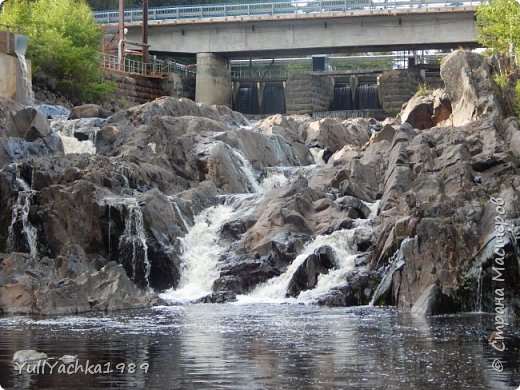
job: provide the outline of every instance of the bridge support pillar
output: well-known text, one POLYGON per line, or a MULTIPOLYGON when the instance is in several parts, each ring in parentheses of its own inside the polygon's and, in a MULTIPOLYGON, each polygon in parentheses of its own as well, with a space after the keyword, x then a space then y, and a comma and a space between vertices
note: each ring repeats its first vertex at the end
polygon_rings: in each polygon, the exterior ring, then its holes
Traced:
POLYGON ((196 96, 196 102, 201 103, 222 105, 231 106, 232 100, 232 85, 230 69, 228 61, 224 58, 212 53, 197 53, 196 96))

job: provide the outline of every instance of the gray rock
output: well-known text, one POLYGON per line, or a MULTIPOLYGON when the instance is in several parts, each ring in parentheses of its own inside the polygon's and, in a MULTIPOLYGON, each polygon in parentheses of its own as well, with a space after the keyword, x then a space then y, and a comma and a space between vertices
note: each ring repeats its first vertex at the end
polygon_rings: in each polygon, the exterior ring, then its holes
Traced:
POLYGON ((35 363, 39 361, 44 361, 48 359, 47 354, 33 350, 20 350, 15 352, 12 359, 13 363, 20 365, 27 363, 35 363))
POLYGON ((50 125, 44 114, 33 108, 25 108, 12 115, 7 124, 8 135, 11 137, 21 138, 29 142, 35 141, 36 139, 45 138, 51 133, 50 125))
POLYGON ((440 287, 433 283, 431 286, 427 287, 412 307, 411 312, 412 314, 420 316, 430 316, 437 315, 454 313, 456 310, 453 299, 443 293, 440 287))
POLYGON ((111 112, 98 105, 92 104, 86 104, 82 105, 73 107, 69 117, 69 119, 92 118, 108 118, 111 114, 111 112))

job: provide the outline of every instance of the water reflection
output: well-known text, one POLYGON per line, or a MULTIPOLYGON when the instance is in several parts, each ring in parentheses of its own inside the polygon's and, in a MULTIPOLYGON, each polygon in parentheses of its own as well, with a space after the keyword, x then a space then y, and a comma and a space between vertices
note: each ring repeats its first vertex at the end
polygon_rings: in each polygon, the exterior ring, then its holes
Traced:
POLYGON ((520 383, 520 334, 513 326, 507 340, 508 352, 500 358, 507 362, 503 373, 494 372, 489 364, 496 355, 485 339, 493 325, 491 317, 476 315, 455 316, 421 319, 393 310, 371 308, 335 309, 301 305, 246 305, 229 304, 181 306, 106 315, 41 319, 25 317, 0 317, 0 384, 6 389, 103 389, 108 388, 123 389, 329 389, 333 388, 354 389, 502 389, 517 388, 520 383), (125 364, 125 373, 118 372, 90 375, 39 375, 19 374, 9 361, 18 349, 36 349, 56 358, 65 354, 78 355, 80 363, 125 364), (135 372, 127 373, 130 362, 136 364, 135 372), (147 372, 138 368, 141 363, 150 364, 147 372))

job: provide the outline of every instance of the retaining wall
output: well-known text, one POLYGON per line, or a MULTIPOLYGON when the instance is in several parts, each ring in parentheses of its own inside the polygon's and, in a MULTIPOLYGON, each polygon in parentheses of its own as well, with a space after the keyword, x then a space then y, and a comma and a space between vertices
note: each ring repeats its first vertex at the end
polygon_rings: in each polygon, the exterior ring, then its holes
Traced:
POLYGON ((117 86, 116 95, 119 99, 125 100, 130 104, 142 104, 163 96, 186 97, 194 100, 194 80, 178 74, 171 74, 166 78, 152 78, 136 75, 125 75, 117 73, 111 73, 105 72, 105 80, 116 82, 117 86))

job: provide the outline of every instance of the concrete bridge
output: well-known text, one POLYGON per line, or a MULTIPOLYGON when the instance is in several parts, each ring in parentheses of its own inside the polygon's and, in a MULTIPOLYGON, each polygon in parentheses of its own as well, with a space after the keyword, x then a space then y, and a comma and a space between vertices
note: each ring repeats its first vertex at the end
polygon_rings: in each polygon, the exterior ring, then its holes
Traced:
MULTIPOLYGON (((364 0, 325 0, 321 1, 284 1, 159 8, 150 10, 149 41, 151 52, 197 56, 197 83, 196 100, 214 104, 229 104, 232 95, 229 59, 256 57, 272 58, 287 55, 300 55, 325 53, 453 48, 477 46, 475 16, 477 2, 451 3, 440 0, 402 0, 386 1, 364 0)), ((140 34, 140 10, 129 10, 125 15, 128 32, 127 39, 138 42, 140 34)), ((95 13, 97 22, 111 24, 117 22, 117 11, 95 13)))

